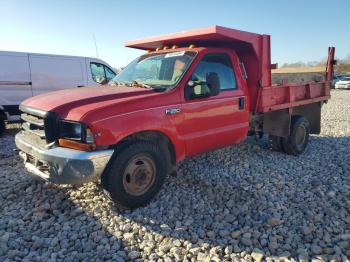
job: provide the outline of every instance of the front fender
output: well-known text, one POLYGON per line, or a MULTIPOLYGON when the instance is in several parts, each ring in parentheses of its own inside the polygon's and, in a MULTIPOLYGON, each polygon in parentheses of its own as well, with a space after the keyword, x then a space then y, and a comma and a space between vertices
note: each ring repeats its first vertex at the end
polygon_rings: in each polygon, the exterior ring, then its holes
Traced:
MULTIPOLYGON (((157 131, 166 135, 173 144, 175 148, 177 162, 183 160, 185 156, 185 145, 183 137, 179 135, 178 128, 179 124, 183 121, 183 117, 181 113, 172 115, 166 115, 164 111, 170 107, 161 107, 149 109, 118 115, 95 121, 91 125, 92 131, 95 135, 96 146, 110 146, 116 144, 125 138, 133 134, 145 131, 157 131)), ((180 108, 180 104, 175 107, 180 108)))

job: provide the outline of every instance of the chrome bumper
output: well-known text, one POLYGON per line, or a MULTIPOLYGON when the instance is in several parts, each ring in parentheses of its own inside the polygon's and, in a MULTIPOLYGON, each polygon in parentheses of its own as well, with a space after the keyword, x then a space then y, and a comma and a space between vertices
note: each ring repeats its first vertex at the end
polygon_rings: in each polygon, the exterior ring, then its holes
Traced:
POLYGON ((40 148, 23 139, 20 131, 15 138, 15 142, 18 149, 20 149, 20 154, 24 160, 25 166, 31 173, 53 183, 60 184, 81 184, 97 180, 101 175, 113 153, 113 150, 103 150, 91 152, 85 152, 66 148, 58 147, 47 149, 40 148))

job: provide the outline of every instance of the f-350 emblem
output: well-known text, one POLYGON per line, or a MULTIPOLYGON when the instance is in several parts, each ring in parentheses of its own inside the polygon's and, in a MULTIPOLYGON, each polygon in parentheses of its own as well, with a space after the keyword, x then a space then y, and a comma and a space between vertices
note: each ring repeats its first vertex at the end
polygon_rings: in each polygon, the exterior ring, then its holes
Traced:
POLYGON ((166 115, 172 115, 180 113, 181 110, 178 108, 172 108, 170 109, 166 109, 165 112, 166 115))

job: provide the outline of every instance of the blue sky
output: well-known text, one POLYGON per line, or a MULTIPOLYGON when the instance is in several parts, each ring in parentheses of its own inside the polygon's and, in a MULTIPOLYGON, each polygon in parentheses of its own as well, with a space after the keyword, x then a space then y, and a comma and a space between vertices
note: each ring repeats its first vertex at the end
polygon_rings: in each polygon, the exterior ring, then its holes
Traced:
POLYGON ((214 25, 220 25, 253 32, 270 34, 272 39, 272 61, 281 64, 288 62, 305 61, 314 61, 324 58, 327 53, 327 47, 332 45, 336 47, 336 56, 342 58, 350 53, 350 21, 349 17, 350 5, 350 0, 311 0, 307 1, 295 0, 263 1, 265 0, 227 1, 163 1, 113 1, 73 0, 48 1, 34 0, 30 1, 0 0, 0 50, 22 51, 85 56, 96 56, 93 39, 93 33, 97 41, 99 57, 116 67, 124 66, 143 52, 123 47, 124 41, 150 36, 169 33, 214 25))

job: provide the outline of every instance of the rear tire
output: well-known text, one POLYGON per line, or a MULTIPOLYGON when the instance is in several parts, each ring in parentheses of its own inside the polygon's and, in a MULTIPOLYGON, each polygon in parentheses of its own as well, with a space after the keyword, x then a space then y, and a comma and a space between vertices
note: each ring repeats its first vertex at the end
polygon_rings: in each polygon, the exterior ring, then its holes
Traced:
POLYGON ((298 117, 294 117, 292 118, 292 122, 290 136, 286 138, 282 138, 282 143, 285 153, 292 155, 298 155, 304 152, 305 149, 308 143, 310 131, 310 125, 307 119, 303 117, 299 116, 298 117))
POLYGON ((159 191, 165 179, 167 171, 167 159, 165 155, 158 146, 154 143, 146 141, 139 141, 127 145, 117 152, 115 158, 110 160, 113 161, 108 169, 102 177, 102 186, 113 201, 119 205, 130 209, 142 206, 148 203, 159 191))
POLYGON ((0 116, 0 136, 2 136, 4 134, 5 130, 5 123, 4 119, 0 116))

